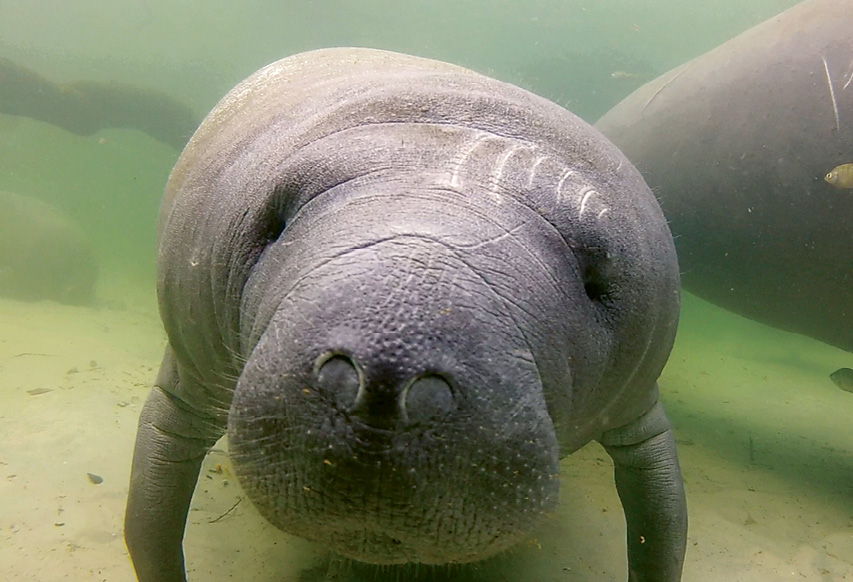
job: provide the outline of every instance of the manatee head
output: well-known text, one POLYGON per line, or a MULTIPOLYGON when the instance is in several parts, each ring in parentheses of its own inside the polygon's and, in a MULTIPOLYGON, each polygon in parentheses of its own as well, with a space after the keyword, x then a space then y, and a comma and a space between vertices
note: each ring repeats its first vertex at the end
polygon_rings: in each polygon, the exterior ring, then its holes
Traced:
MULTIPOLYGON (((380 203, 340 212, 324 213, 325 218, 289 228, 261 259, 249 287, 257 304, 243 309, 255 312, 253 327, 244 334, 253 347, 236 386, 229 417, 229 440, 236 471, 245 490, 263 515, 280 529, 320 542, 337 553, 360 561, 383 564, 414 562, 430 564, 472 562, 489 556, 519 542, 557 504, 559 448, 529 338, 530 329, 507 303, 521 303, 501 281, 500 262, 488 273, 473 256, 479 244, 451 240, 423 213, 447 214, 446 207, 432 205, 420 212, 414 200, 403 221, 390 219, 380 203)), ((488 228, 478 233, 475 222, 473 238, 494 239, 488 228)))

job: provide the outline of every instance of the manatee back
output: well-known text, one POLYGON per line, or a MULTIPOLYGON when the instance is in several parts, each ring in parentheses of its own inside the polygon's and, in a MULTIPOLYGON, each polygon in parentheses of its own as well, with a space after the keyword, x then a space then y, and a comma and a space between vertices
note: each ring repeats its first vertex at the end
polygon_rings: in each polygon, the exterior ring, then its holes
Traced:
POLYGON ((808 0, 797 5, 641 87, 618 104, 595 124, 636 164, 660 200, 677 241, 685 288, 709 301, 757 321, 807 335, 849 351, 853 349, 853 278, 850 267, 853 253, 850 219, 853 214, 853 197, 848 190, 835 189, 822 179, 835 166, 853 161, 853 33, 853 13, 849 0, 808 0))

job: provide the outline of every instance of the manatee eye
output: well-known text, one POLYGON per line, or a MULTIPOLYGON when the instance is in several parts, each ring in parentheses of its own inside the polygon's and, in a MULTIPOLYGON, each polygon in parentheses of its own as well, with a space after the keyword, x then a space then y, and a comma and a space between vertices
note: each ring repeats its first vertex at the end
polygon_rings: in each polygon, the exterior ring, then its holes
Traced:
POLYGON ((441 417, 452 411, 454 407, 453 394, 450 384, 441 376, 430 374, 415 379, 404 391, 401 396, 403 407, 409 420, 424 420, 441 417))
POLYGON ((611 278, 605 274, 608 270, 610 256, 608 252, 599 246, 588 246, 581 248, 573 248, 582 270, 582 281, 585 293, 591 301, 606 305, 613 299, 612 295, 613 289, 611 278))
POLYGON ((599 303, 606 303, 610 297, 610 286, 596 266, 592 265, 587 265, 583 274, 583 279, 584 291, 590 300, 599 303))
POLYGON ((317 388, 335 400, 343 409, 349 409, 355 402, 362 383, 360 374, 353 361, 347 355, 330 353, 320 356, 315 364, 317 388))

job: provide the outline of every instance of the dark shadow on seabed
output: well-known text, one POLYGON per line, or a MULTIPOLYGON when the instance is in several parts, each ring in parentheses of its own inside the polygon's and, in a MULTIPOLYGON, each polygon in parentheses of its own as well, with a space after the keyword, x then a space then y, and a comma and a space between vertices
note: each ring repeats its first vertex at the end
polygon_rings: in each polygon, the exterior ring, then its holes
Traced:
MULTIPOLYGON (((760 489, 762 480, 768 477, 775 477, 783 480, 797 489, 810 492, 815 497, 832 498, 853 513, 853 438, 850 449, 841 449, 821 442, 819 437, 809 435, 799 431, 789 431, 788 427, 755 422, 751 419, 720 415, 697 409, 692 403, 670 399, 665 407, 675 427, 682 458, 689 455, 688 448, 698 445, 733 464, 749 470, 755 489, 760 489)), ((689 478, 689 465, 685 471, 689 478)))
MULTIPOLYGON (((686 481, 700 486, 705 478, 714 480, 703 472, 707 465, 743 472, 742 483, 759 491, 766 483, 775 488, 785 486, 794 496, 808 491, 808 498, 827 500, 833 506, 848 512, 853 528, 853 436, 846 421, 853 413, 853 396, 838 389, 828 375, 846 362, 853 363, 853 355, 801 335, 785 332, 757 323, 714 306, 685 292, 678 340, 660 382, 663 402, 675 430, 686 481)), ((729 482, 725 487, 737 489, 738 485, 729 482)))

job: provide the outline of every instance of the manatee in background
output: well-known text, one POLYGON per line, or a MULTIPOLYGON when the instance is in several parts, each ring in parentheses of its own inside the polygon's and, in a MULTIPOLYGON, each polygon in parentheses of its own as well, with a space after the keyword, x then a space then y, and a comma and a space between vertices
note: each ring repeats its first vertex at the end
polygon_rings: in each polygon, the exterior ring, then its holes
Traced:
POLYGON ((657 196, 675 237, 685 288, 714 303, 755 320, 812 337, 853 352, 853 197, 849 190, 838 189, 825 182, 824 176, 839 164, 853 162, 853 4, 848 0, 813 0, 802 3, 636 90, 596 124, 635 164, 657 196))
POLYGON ((0 295, 22 300, 36 300, 49 299, 69 304, 89 304, 93 301, 98 269, 93 250, 86 236, 73 220, 57 208, 38 199, 9 192, 0 191, 0 295))
POLYGON ((104 128, 132 128, 146 133, 158 140, 179 150, 183 147, 198 125, 198 119, 190 108, 163 93, 126 84, 85 81, 54 83, 32 71, 0 56, 0 113, 31 118, 55 125, 78 135, 89 136, 104 128))
POLYGON ((368 49, 332 49, 304 53, 273 63, 234 88, 208 116, 186 147, 167 184, 160 220, 158 282, 160 312, 169 340, 158 378, 139 419, 124 533, 140 581, 169 582, 185 580, 181 545, 187 512, 204 455, 226 431, 235 472, 250 499, 271 524, 354 560, 379 564, 477 562, 522 541, 558 502, 560 459, 596 438, 614 459, 616 484, 626 513, 630 581, 679 581, 686 542, 686 506, 672 431, 658 399, 656 381, 673 343, 679 307, 679 284, 674 245, 659 206, 633 165, 594 129, 557 105, 518 88, 442 62, 368 49))

